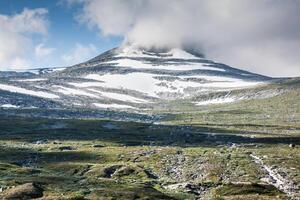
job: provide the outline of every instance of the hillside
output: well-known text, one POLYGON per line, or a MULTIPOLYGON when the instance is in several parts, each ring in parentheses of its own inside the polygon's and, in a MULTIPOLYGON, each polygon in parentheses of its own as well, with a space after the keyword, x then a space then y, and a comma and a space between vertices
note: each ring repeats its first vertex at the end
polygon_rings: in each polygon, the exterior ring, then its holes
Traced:
POLYGON ((0 199, 8 199, 25 194, 36 195, 39 200, 59 199, 63 200, 134 199, 176 199, 232 200, 245 199, 249 200, 300 199, 300 78, 272 78, 237 69, 205 59, 202 55, 190 50, 176 49, 155 49, 147 50, 129 46, 123 46, 106 52, 86 62, 65 68, 41 69, 13 72, 0 72, 0 199))
MULTIPOLYGON (((118 110, 129 110, 133 112, 150 109, 158 107, 165 102, 182 99, 191 100, 195 99, 195 106, 215 103, 230 102, 245 99, 253 98, 253 93, 249 92, 234 94, 234 91, 239 90, 263 86, 270 83, 271 78, 237 69, 205 59, 201 55, 181 49, 159 50, 146 50, 131 46, 124 46, 106 52, 95 58, 87 62, 66 68, 50 69, 42 69, 24 72, 0 72, 1 79, 0 88, 2 94, 0 100, 0 107, 26 108, 31 107, 41 108, 88 109, 101 110, 105 109, 118 110), (30 99, 30 106, 28 103, 30 99)), ((267 97, 278 94, 274 91, 268 91, 255 94, 254 98, 267 97)))

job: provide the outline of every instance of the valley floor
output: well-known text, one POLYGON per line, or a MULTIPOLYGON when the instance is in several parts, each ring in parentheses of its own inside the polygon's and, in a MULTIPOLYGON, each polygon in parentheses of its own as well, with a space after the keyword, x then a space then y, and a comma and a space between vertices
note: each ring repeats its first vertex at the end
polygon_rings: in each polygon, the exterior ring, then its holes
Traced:
POLYGON ((39 200, 62 199, 125 199, 217 199, 222 200, 247 199, 251 200, 256 199, 264 200, 275 199, 300 199, 300 140, 299 127, 295 126, 289 127, 292 131, 284 136, 279 136, 275 134, 270 137, 269 131, 277 127, 267 127, 268 131, 248 137, 246 132, 232 131, 232 127, 223 127, 211 125, 188 124, 184 125, 174 124, 159 124, 115 121, 106 120, 54 119, 44 119, 1 116, 0 121, 0 195, 1 199, 13 199, 18 195, 31 195, 24 183, 34 183, 42 192, 36 196, 39 200))

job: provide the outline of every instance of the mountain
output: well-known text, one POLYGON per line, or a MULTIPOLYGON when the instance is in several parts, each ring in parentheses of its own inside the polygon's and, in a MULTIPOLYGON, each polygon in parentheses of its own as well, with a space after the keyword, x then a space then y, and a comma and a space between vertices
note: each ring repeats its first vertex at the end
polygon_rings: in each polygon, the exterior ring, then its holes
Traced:
POLYGON ((237 69, 207 59, 202 55, 190 49, 144 49, 133 46, 123 46, 108 51, 84 63, 64 68, 48 68, 19 71, 0 72, 0 199, 17 199, 35 192, 40 186, 42 199, 164 199, 256 199, 260 200, 273 199, 300 199, 300 78, 273 78, 237 69))
POLYGON ((226 103, 255 98, 264 98, 280 94, 282 90, 276 88, 266 90, 265 87, 277 80, 272 78, 238 69, 206 59, 200 54, 188 49, 145 49, 134 46, 126 45, 108 51, 84 63, 64 68, 38 69, 20 72, 0 72, 0 107, 4 108, 25 109, 57 109, 105 111, 110 110, 125 111, 133 113, 142 113, 151 110, 166 109, 175 102, 181 101, 188 102, 194 106, 201 106, 226 103))

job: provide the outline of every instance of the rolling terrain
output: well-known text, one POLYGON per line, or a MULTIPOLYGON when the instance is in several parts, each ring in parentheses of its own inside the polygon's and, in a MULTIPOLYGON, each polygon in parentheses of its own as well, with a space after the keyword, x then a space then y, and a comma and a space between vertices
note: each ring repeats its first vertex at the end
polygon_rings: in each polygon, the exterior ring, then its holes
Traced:
POLYGON ((28 199, 48 200, 53 199, 106 199, 205 199, 221 200, 256 199, 260 200, 283 199, 300 199, 300 78, 272 78, 241 70, 206 59, 200 54, 188 49, 142 49, 132 46, 123 46, 106 52, 86 62, 66 68, 42 69, 13 72, 0 72, 0 199, 14 199, 31 195, 28 199))
POLYGON ((0 90, 2 94, 0 100, 1 107, 26 108, 30 107, 43 108, 53 108, 107 110, 128 110, 132 112, 147 110, 159 107, 165 102, 184 99, 192 101, 195 106, 231 102, 246 99, 272 96, 282 91, 268 91, 254 94, 246 89, 265 85, 274 79, 271 78, 236 69, 204 58, 200 55, 186 50, 179 49, 163 50, 145 50, 132 46, 124 46, 106 52, 84 63, 65 68, 35 70, 30 72, 1 72, 0 90), (243 90, 238 93, 234 95, 234 91, 243 90))

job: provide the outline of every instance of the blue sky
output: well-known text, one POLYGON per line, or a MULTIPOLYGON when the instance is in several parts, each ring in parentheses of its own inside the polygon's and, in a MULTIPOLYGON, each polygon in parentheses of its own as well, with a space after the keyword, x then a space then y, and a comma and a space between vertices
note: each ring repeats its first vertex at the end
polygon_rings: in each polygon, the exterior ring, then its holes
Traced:
MULTIPOLYGON (((62 66, 77 63, 78 59, 73 62, 71 60, 65 61, 62 57, 62 55, 68 55, 72 53, 78 45, 89 48, 92 44, 93 49, 80 59, 88 59, 98 55, 100 53, 114 47, 118 46, 123 41, 122 37, 112 36, 103 36, 93 29, 89 28, 84 24, 79 23, 76 17, 79 13, 79 5, 68 6, 66 2, 53 0, 0 0, 0 15, 11 16, 21 14, 24 8, 31 9, 44 8, 48 10, 48 12, 45 16, 48 22, 48 33, 45 37, 37 34, 26 36, 32 40, 32 45, 35 46, 42 43, 44 48, 45 47, 53 49, 51 54, 46 58, 36 60, 33 54, 28 53, 24 55, 25 59, 30 61, 26 67, 45 67, 62 66)), ((9 67, 0 66, 0 69, 9 68, 9 67)), ((22 66, 15 66, 18 68, 22 68, 22 66)))

